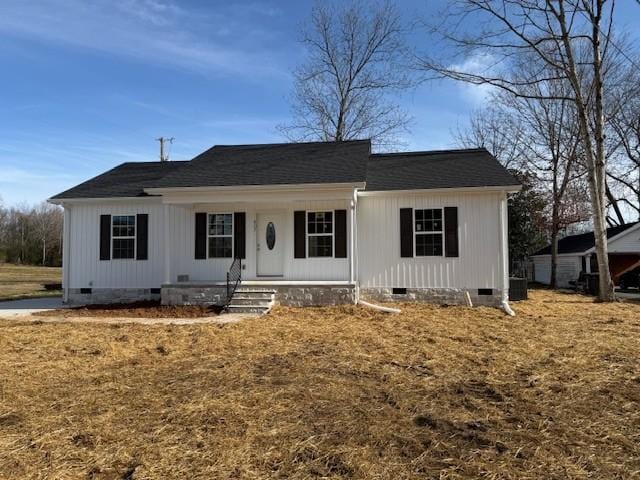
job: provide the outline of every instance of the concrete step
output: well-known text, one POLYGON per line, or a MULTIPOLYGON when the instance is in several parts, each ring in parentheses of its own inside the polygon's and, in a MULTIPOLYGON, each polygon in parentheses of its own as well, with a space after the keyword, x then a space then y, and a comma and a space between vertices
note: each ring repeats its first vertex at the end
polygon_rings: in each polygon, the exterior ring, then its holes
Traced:
POLYGON ((276 292, 275 290, 271 289, 252 288, 250 287, 239 287, 235 292, 236 294, 239 293, 264 294, 275 294, 276 292))
POLYGON ((266 313, 270 310, 271 306, 270 304, 266 305, 238 305, 230 304, 227 310, 231 313, 255 313, 262 314, 266 313))
POLYGON ((272 297, 264 297, 259 298, 253 297, 238 297, 234 295, 234 296, 231 302, 232 305, 262 305, 269 306, 273 301, 272 297))
POLYGON ((250 292, 234 292, 233 298, 253 299, 266 300, 270 300, 274 298, 274 294, 270 293, 250 292))

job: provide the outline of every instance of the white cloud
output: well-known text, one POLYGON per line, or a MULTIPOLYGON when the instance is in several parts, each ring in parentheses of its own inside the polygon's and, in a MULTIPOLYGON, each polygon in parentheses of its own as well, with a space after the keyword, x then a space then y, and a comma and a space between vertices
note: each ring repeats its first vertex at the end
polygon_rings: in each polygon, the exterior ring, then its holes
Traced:
POLYGON ((281 67, 280 57, 258 40, 260 36, 271 37, 274 33, 254 28, 250 30, 253 46, 241 45, 247 35, 247 25, 241 25, 242 18, 217 13, 213 15, 188 11, 172 3, 155 0, 100 0, 89 2, 78 0, 51 0, 47 2, 25 2, 18 0, 5 0, 0 7, 0 33, 24 37, 135 58, 144 61, 165 66, 188 69, 209 74, 240 74, 251 77, 288 75, 287 69, 281 67), (234 41, 216 42, 211 39, 222 29, 236 33, 230 36, 234 41))
MULTIPOLYGON (((453 70, 476 75, 495 75, 497 67, 496 58, 488 53, 482 54, 478 53, 466 58, 463 62, 451 65, 449 68, 453 70)), ((464 98, 475 106, 482 106, 486 104, 492 92, 494 92, 496 87, 486 84, 475 85, 471 83, 457 82, 457 86, 464 98)))

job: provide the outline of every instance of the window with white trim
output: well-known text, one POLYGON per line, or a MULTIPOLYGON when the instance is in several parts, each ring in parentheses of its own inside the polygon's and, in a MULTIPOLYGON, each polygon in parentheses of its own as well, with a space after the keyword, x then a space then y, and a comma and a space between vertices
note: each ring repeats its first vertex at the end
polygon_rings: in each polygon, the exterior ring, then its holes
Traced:
POLYGON ((334 235, 333 220, 334 215, 332 211, 324 211, 322 212, 307 212, 307 232, 309 257, 333 257, 333 239, 334 235))
POLYGON ((233 258, 233 213, 215 213, 208 215, 208 258, 233 258))
POLYGON ((443 256, 443 216, 442 209, 414 209, 415 253, 416 256, 443 256))
POLYGON ((136 225, 136 215, 112 215, 112 259, 131 259, 135 258, 135 243, 136 237, 135 233, 136 225))

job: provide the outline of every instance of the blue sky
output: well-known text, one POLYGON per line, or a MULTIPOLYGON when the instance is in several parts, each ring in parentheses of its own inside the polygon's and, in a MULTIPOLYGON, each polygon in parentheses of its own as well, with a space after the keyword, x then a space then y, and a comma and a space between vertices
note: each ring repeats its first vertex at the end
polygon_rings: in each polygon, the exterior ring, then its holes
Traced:
MULTIPOLYGON (((158 136, 176 137, 170 153, 172 159, 188 159, 215 144, 252 143, 283 141, 275 126, 290 119, 288 97, 292 88, 291 70, 305 58, 298 40, 301 26, 310 14, 311 1, 235 2, 148 0, 56 0, 44 1, 2 0, 0 9, 0 196, 6 205, 22 202, 35 203, 123 162, 157 160, 158 136)), ((400 102, 414 119, 405 140, 409 149, 434 149, 454 146, 451 130, 465 123, 470 112, 482 105, 485 90, 452 82, 430 83, 402 96, 400 102)), ((438 11, 440 0, 398 1, 408 19, 438 11)), ((640 22, 640 8, 631 0, 620 1, 621 16, 630 25, 640 22)), ((418 35, 415 42, 425 40, 418 35)))

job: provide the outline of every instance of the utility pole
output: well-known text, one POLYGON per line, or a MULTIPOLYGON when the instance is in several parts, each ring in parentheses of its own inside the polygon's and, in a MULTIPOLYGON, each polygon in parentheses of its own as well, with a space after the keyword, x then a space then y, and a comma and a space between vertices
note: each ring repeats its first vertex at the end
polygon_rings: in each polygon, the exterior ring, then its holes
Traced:
POLYGON ((160 137, 156 139, 160 144, 160 162, 164 162, 169 160, 168 155, 165 155, 165 142, 169 142, 171 144, 173 143, 174 137, 168 138, 162 137, 160 137))

